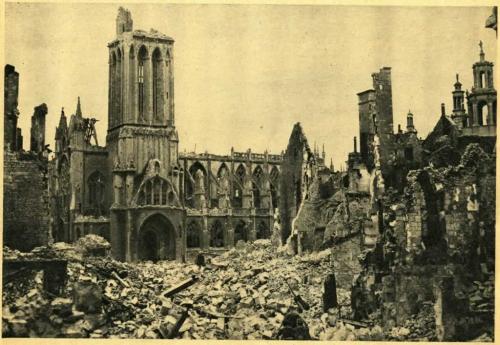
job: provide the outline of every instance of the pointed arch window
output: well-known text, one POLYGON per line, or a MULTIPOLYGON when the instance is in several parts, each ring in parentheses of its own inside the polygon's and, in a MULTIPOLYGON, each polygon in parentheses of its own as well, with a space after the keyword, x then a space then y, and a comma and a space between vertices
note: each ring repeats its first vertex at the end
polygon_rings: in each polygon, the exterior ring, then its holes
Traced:
POLYGON ((160 50, 158 48, 154 50, 152 57, 153 67, 153 112, 156 119, 161 119, 163 114, 163 66, 162 61, 163 61, 160 50))
POLYGON ((146 48, 142 46, 139 51, 138 58, 137 80, 138 86, 138 91, 137 95, 138 99, 138 106, 139 114, 140 118, 144 118, 146 107, 146 99, 145 101, 146 95, 145 87, 146 81, 146 74, 145 72, 148 55, 146 48))

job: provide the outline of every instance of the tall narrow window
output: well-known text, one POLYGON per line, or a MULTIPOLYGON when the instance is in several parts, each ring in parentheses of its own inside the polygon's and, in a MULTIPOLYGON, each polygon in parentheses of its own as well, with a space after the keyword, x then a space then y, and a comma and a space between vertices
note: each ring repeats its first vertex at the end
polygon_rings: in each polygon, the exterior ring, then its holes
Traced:
POLYGON ((152 56, 153 70, 153 112, 155 120, 161 120, 163 116, 163 69, 163 61, 160 49, 156 48, 154 51, 152 56))
POLYGON ((146 90, 145 85, 147 84, 146 71, 146 66, 148 55, 146 48, 142 46, 139 51, 138 56, 138 63, 137 76, 138 88, 137 92, 138 102, 138 106, 139 118, 144 119, 146 111, 146 90))
POLYGON ((139 113, 141 117, 144 115, 144 64, 142 60, 139 60, 138 71, 138 97, 139 113))

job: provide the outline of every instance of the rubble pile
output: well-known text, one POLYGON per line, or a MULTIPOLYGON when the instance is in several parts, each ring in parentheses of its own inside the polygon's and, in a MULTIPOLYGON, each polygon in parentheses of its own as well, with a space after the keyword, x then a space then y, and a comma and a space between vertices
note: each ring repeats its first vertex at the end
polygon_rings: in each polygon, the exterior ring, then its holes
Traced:
MULTIPOLYGON (((311 307, 298 312, 308 326, 311 338, 318 338, 329 329, 339 314, 336 309, 324 314, 322 306, 322 289, 324 277, 332 270, 329 251, 290 257, 283 253, 278 253, 268 240, 259 240, 252 243, 246 243, 219 256, 207 260, 206 267, 169 261, 155 263, 149 262, 130 264, 114 261, 108 257, 88 256, 79 259, 73 254, 81 249, 66 245, 63 251, 49 247, 36 251, 47 256, 52 255, 68 258, 68 280, 62 296, 50 296, 43 290, 40 274, 31 283, 28 294, 6 304, 6 296, 11 295, 18 286, 7 284, 4 290, 3 336, 124 338, 251 339, 272 339, 276 337, 287 312, 299 309, 288 286, 311 307), (167 292, 187 281, 191 286, 171 294, 167 292), (184 318, 181 326, 179 320, 184 318)), ((338 300, 345 315, 350 314, 350 303, 348 290, 337 289, 338 300)), ((34 253, 24 254, 4 249, 5 256, 36 258, 34 253)))
POLYGON ((437 341, 436 334, 436 327, 434 309, 433 303, 426 302, 418 313, 411 318, 406 320, 404 326, 400 327, 395 327, 390 331, 388 339, 398 341, 437 341))
POLYGON ((478 312, 485 312, 494 310, 494 276, 490 275, 489 279, 485 281, 474 281, 468 292, 470 310, 478 312))

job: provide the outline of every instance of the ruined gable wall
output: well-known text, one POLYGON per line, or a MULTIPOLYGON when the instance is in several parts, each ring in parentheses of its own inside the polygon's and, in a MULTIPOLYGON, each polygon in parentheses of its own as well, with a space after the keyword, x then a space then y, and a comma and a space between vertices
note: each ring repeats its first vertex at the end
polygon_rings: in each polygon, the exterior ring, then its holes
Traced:
POLYGON ((39 160, 32 156, 16 154, 4 151, 4 204, 3 202, 4 218, 3 228, 4 234, 4 245, 21 250, 26 251, 33 249, 34 247, 47 244, 49 240, 49 201, 47 183, 45 174, 41 169, 39 160))

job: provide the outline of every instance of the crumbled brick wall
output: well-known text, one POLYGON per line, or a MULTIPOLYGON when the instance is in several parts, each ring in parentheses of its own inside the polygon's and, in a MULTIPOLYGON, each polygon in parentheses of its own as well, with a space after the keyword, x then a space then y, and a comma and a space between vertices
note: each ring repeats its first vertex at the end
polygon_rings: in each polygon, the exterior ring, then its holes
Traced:
POLYGON ((4 245, 21 250, 26 251, 38 246, 47 244, 49 239, 49 204, 47 184, 46 178, 43 169, 42 162, 35 157, 29 154, 11 153, 4 151, 4 202, 3 206, 4 218, 3 222, 4 240, 4 245))

